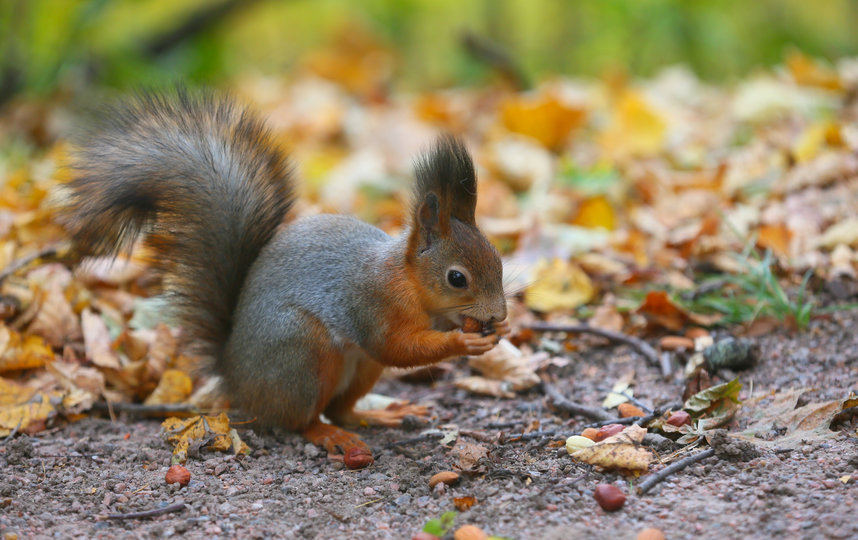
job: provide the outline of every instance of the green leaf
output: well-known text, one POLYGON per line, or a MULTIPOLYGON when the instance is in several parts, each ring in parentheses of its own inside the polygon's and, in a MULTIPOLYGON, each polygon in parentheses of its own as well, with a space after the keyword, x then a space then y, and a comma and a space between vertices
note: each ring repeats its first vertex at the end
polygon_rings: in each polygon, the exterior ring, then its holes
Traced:
POLYGON ((438 519, 432 519, 427 522, 423 529, 423 531, 434 535, 440 537, 444 536, 453 526, 458 513, 454 511, 444 512, 438 519))
POLYGON ((740 403, 738 395, 743 385, 736 378, 726 383, 714 386, 700 392, 690 397, 685 403, 683 407, 688 413, 699 415, 722 402, 728 400, 736 404, 740 403))

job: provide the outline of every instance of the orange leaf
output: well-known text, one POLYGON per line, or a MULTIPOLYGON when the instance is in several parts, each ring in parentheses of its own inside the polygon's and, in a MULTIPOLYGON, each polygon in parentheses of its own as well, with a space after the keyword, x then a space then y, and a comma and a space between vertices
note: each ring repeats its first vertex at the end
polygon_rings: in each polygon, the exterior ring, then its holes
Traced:
POLYGON ((773 253, 779 257, 785 258, 789 256, 790 251, 789 247, 793 234, 783 223, 776 225, 764 225, 760 226, 757 242, 759 246, 765 249, 770 249, 773 253))

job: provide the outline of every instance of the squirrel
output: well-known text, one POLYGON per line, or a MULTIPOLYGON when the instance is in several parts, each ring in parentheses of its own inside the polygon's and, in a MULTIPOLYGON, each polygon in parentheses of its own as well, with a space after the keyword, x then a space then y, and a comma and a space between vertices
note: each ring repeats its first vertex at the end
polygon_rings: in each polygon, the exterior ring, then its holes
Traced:
POLYGON ((264 423, 294 431, 342 459, 352 469, 373 463, 371 449, 355 434, 341 428, 360 424, 397 426, 407 414, 427 415, 426 408, 412 404, 378 411, 354 411, 354 404, 373 387, 384 367, 425 366, 453 356, 478 355, 490 350, 509 329, 500 255, 475 224, 476 178, 473 162, 461 140, 445 134, 415 164, 416 185, 407 228, 396 238, 351 216, 324 214, 295 218, 290 211, 296 199, 290 162, 260 117, 228 97, 210 91, 147 92, 109 106, 75 144, 61 217, 80 256, 114 255, 127 250, 142 236, 154 254, 153 266, 162 272, 173 316, 183 330, 183 346, 207 361, 230 403, 264 423), (483 333, 461 328, 475 320, 482 323, 483 333), (321 422, 322 413, 335 424, 321 422))

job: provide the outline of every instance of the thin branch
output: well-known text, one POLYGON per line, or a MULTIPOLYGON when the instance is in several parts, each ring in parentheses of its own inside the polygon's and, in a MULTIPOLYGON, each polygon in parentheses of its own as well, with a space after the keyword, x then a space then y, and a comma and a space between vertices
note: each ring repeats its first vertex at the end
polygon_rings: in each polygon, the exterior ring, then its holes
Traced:
POLYGON ((702 460, 715 455, 715 448, 708 448, 708 449, 682 459, 655 473, 649 476, 638 486, 637 490, 640 495, 644 494, 656 485, 674 473, 702 460))
POLYGON ((440 431, 431 431, 415 437, 394 442, 387 444, 385 448, 389 449, 394 447, 414 444, 436 440, 444 437, 445 433, 439 430, 440 431))
POLYGON ((186 509, 185 503, 176 503, 164 507, 143 511, 121 514, 110 514, 101 516, 101 519, 135 519, 155 517, 169 513, 176 512, 186 509))
POLYGON ((583 333, 600 336, 615 342, 623 343, 632 347, 643 356, 651 365, 660 367, 664 377, 671 375, 672 369, 668 358, 666 362, 662 359, 654 348, 644 341, 640 339, 630 335, 594 327, 587 325, 558 325, 540 322, 536 322, 526 327, 536 331, 547 332, 583 333))
POLYGON ((30 264, 34 261, 38 259, 57 256, 57 246, 53 245, 31 254, 12 261, 0 274, 0 283, 13 274, 22 268, 30 264))
POLYGON ((235 10, 239 8, 249 8, 256 0, 225 0, 219 3, 206 6, 193 13, 177 26, 160 35, 153 38, 147 43, 142 46, 142 51, 146 56, 155 57, 160 56, 213 26, 228 16, 235 10))
POLYGON ((95 402, 91 408, 95 410, 109 413, 116 412, 145 416, 151 416, 168 415, 180 413, 185 413, 193 415, 205 413, 193 405, 187 403, 171 404, 160 404, 150 405, 135 403, 111 402, 95 402))
POLYGON ((531 85, 523 69, 508 51, 498 43, 471 31, 467 30, 462 33, 460 38, 462 45, 467 52, 476 59, 486 64, 498 72, 518 90, 528 90, 531 85))
POLYGON ((579 403, 573 402, 566 398, 551 384, 546 381, 542 381, 542 390, 549 398, 554 406, 563 411, 574 415, 587 417, 593 420, 600 421, 612 419, 612 415, 600 408, 589 407, 579 403))

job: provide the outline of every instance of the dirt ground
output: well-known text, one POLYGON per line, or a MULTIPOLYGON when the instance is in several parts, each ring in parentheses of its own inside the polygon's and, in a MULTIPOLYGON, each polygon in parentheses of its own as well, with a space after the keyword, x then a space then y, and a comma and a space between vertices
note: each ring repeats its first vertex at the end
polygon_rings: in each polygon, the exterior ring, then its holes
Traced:
MULTIPOLYGON (((490 534, 510 538, 634 538, 646 527, 660 528, 668 538, 858 538, 858 419, 841 422, 833 439, 803 442, 795 450, 775 447, 746 462, 714 456, 673 475, 644 496, 636 496, 630 487, 639 481, 571 461, 564 448, 550 448, 548 442, 580 431, 586 420, 551 411, 538 388, 513 399, 484 399, 453 388, 449 377, 432 384, 410 384, 397 379, 384 380, 375 391, 389 396, 410 399, 433 406, 432 425, 457 424, 463 432, 458 439, 483 446, 490 451, 480 474, 464 475, 458 485, 431 490, 426 483, 434 473, 451 469, 457 458, 434 438, 418 438, 421 429, 365 429, 360 432, 374 450, 377 462, 365 470, 351 471, 327 459, 325 453, 292 434, 241 432, 254 452, 241 458, 205 451, 187 463, 193 479, 184 489, 164 483, 172 451, 160 437, 160 421, 123 417, 116 421, 90 417, 43 434, 4 441, 0 450, 0 532, 7 538, 98 538, 180 536, 194 538, 410 538, 430 520, 454 509, 453 498, 473 496, 478 503, 456 517, 456 525, 475 524, 490 534), (592 499, 595 485, 614 482, 629 495, 623 509, 607 514, 592 499), (146 519, 102 519, 104 515, 153 509, 182 502, 184 510, 146 519), (498 433, 520 433, 536 419, 543 430, 561 430, 561 435, 520 441, 498 439, 498 433)), ((738 374, 744 386, 742 397, 792 388, 810 388, 799 403, 842 398, 858 388, 858 311, 814 320, 807 331, 794 334, 783 327, 758 339, 763 357, 753 369, 738 374)), ((596 406, 621 374, 633 367, 636 373, 635 397, 654 406, 676 401, 685 385, 679 377, 669 381, 626 346, 582 347, 565 367, 551 369, 558 387, 569 399, 596 406)), ((732 429, 741 428, 746 415, 732 429)))

